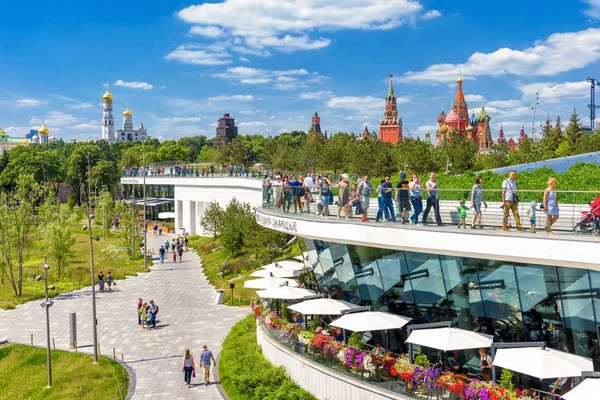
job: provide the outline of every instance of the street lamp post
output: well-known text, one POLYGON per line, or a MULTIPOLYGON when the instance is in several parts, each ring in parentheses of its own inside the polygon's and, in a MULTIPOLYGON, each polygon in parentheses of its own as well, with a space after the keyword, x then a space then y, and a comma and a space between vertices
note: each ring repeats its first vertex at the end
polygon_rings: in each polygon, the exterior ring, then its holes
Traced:
POLYGON ((91 176, 90 153, 88 148, 88 220, 89 242, 90 247, 91 275, 92 304, 92 316, 93 322, 92 326, 93 334, 93 339, 94 359, 93 364, 98 364, 98 356, 97 323, 96 310, 95 287, 94 280, 95 276, 94 267, 93 238, 92 234, 91 211, 91 176))
POLYGON ((142 142, 143 164, 143 222, 144 244, 144 270, 148 270, 147 261, 147 255, 148 251, 147 244, 147 233, 146 210, 146 176, 147 170, 145 158, 145 140, 142 136, 142 142))
POLYGON ((134 214, 135 202, 135 186, 136 185, 132 184, 132 193, 131 210, 131 214, 132 222, 131 226, 132 244, 132 262, 135 266, 135 218, 134 214))
MULTIPOLYGON (((48 384, 49 389, 52 385, 52 379, 51 358, 50 335, 49 308, 53 305, 53 301, 50 301, 48 295, 48 272, 49 266, 46 262, 46 256, 44 256, 44 271, 45 293, 45 301, 41 305, 44 309, 45 307, 46 317, 47 343, 47 362, 48 384)), ((42 277, 38 275, 36 278, 36 281, 41 281, 42 277)), ((53 284, 50 288, 50 290, 55 290, 56 288, 53 284)))
POLYGON ((447 176, 449 173, 449 169, 452 165, 449 161, 449 157, 447 157, 446 172, 445 172, 447 176))

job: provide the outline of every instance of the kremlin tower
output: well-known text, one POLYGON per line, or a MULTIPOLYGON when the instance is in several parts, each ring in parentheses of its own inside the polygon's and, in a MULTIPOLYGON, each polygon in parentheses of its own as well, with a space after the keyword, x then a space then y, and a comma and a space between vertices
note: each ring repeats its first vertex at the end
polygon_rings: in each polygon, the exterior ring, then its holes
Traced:
POLYGON ((499 144, 503 144, 501 143, 505 142, 503 127, 502 123, 501 122, 500 132, 499 130, 499 135, 497 143, 499 144))
POLYGON ((317 112, 315 112, 313 117, 312 118, 312 124, 310 130, 309 128, 308 141, 322 141, 325 139, 324 138, 321 131, 320 122, 320 117, 319 117, 317 112))
POLYGON ((379 140, 393 144, 402 141, 402 120, 398 118, 398 114, 396 100, 396 96, 394 92, 392 81, 393 75, 390 75, 390 80, 388 92, 386 96, 385 109, 384 117, 380 122, 379 140))
POLYGON ((115 141, 115 131, 113 111, 113 96, 109 91, 108 84, 106 84, 106 92, 103 96, 103 106, 102 129, 102 139, 108 141, 115 141))
POLYGON ((442 110, 438 117, 437 121, 438 123, 438 129, 436 133, 436 146, 440 146, 443 142, 445 139, 446 133, 448 132, 448 128, 446 124, 445 123, 446 116, 443 105, 442 106, 442 110))
POLYGON ((525 139, 525 135, 524 126, 522 123, 521 129, 519 135, 518 142, 519 144, 523 142, 525 139))
MULTIPOLYGON (((479 146, 479 151, 488 151, 493 145, 493 141, 489 124, 491 120, 491 118, 484 108, 484 104, 482 102, 482 107, 480 112, 477 116, 475 120, 477 124, 476 138, 476 142, 479 146)), ((474 129, 470 124, 467 128, 468 133, 474 134, 474 129)))
POLYGON ((134 128, 132 120, 132 113, 127 106, 125 111, 123 112, 122 129, 118 130, 115 130, 113 110, 113 95, 109 92, 108 83, 106 86, 106 91, 103 97, 102 135, 102 140, 105 140, 109 142, 124 141, 141 141, 149 138, 147 135, 147 130, 141 123, 139 128, 134 128))

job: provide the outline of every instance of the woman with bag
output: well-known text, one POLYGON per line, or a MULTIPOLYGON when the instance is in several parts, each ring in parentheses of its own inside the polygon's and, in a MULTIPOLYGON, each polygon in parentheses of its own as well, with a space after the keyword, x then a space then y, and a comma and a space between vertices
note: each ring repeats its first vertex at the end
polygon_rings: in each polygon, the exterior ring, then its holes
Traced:
POLYGON ((186 347, 182 367, 182 371, 184 374, 184 382, 189 390, 190 387, 192 377, 195 377, 195 366, 194 361, 189 349, 186 347))

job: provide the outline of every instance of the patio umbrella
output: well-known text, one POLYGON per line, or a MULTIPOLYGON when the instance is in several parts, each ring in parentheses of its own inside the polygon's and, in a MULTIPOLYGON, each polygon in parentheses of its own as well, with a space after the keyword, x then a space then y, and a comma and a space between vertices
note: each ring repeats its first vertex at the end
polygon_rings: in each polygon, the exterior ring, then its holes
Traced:
POLYGON ((600 392, 600 378, 587 378, 578 385, 566 394, 562 396, 563 399, 568 400, 587 400, 592 399, 597 397, 600 392))
POLYGON ((285 286, 280 287, 276 287, 264 290, 260 290, 256 292, 259 297, 263 298, 276 299, 295 300, 302 299, 306 297, 315 295, 315 292, 306 289, 295 287, 285 286))
POLYGON ((269 264, 263 267, 264 268, 270 267, 281 268, 290 270, 301 270, 305 268, 305 267, 304 263, 300 262, 286 260, 284 261, 280 261, 269 264))
POLYGON ((281 286, 282 285, 286 285, 292 287, 297 287, 298 285, 294 280, 290 279, 279 278, 273 277, 268 277, 262 278, 247 281, 243 284, 245 288, 261 289, 267 289, 281 286))
POLYGON ((318 315, 341 315, 342 310, 347 310, 356 308, 360 306, 341 300, 319 298, 304 301, 300 303, 289 306, 288 308, 299 313, 311 315, 311 314, 318 315))
POLYGON ((265 278, 269 277, 284 278, 292 278, 296 277, 300 275, 300 270, 293 270, 275 267, 266 267, 262 269, 254 272, 249 276, 256 277, 261 277, 265 278))
POLYGON ((330 324, 330 325, 355 332, 376 331, 394 329, 399 329, 408 324, 411 318, 383 312, 358 312, 344 315, 330 324))
POLYGON ((593 371, 593 363, 591 359, 564 352, 549 348, 533 347, 527 347, 525 348, 512 348, 498 349, 493 361, 493 365, 531 376, 541 379, 545 379, 580 376, 583 371, 593 371))
POLYGON ((158 219, 174 219, 175 217, 175 212, 160 212, 158 215, 158 219))
POLYGON ((413 330, 405 342, 436 349, 444 351, 459 350, 490 347, 493 340, 493 336, 474 332, 457 328, 445 327, 446 328, 423 329, 413 330))

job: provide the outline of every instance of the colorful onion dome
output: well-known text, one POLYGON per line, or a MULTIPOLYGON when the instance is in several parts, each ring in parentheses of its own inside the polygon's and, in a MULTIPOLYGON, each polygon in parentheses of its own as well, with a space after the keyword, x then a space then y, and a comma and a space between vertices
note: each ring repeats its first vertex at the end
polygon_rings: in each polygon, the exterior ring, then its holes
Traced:
POLYGON ((444 134, 447 133, 449 128, 448 127, 445 122, 440 129, 440 132, 444 134))
POLYGON ((473 131, 474 133, 474 130, 473 126, 469 124, 466 128, 466 132, 472 133, 473 131))
POLYGON ((449 114, 446 116, 445 123, 447 124, 454 123, 458 123, 460 122, 460 118, 457 113, 453 110, 451 110, 449 114))
POLYGON ((474 112, 472 112, 472 117, 471 115, 470 123, 472 126, 476 126, 477 124, 476 117, 474 112))
POLYGON ((127 116, 131 117, 132 116, 132 112, 128 109, 128 104, 126 108, 127 109, 123 112, 123 116, 127 116))
POLYGON ((444 123, 446 119, 446 115, 443 109, 442 110, 437 119, 437 122, 440 123, 444 123))
POLYGON ((103 96, 103 101, 106 102, 111 102, 113 101, 113 97, 111 93, 109 91, 107 85, 106 92, 103 96))
POLYGON ((489 122, 491 120, 490 116, 487 113, 484 107, 483 103, 482 102, 482 107, 479 113, 476 118, 476 122, 478 123, 485 122, 486 118, 489 122))

